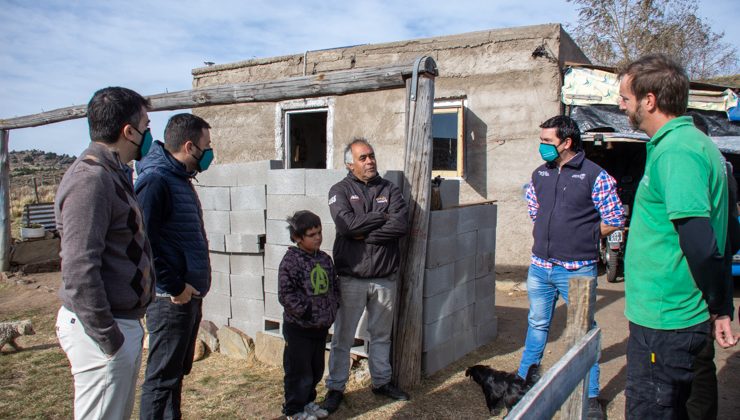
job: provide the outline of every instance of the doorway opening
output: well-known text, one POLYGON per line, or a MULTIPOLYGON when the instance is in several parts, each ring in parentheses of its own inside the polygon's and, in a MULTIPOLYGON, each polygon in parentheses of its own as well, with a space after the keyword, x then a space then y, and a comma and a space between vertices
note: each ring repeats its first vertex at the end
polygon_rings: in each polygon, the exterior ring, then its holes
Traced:
POLYGON ((286 151, 285 156, 286 168, 304 168, 327 169, 327 125, 328 109, 312 110, 302 110, 286 111, 285 115, 286 151))

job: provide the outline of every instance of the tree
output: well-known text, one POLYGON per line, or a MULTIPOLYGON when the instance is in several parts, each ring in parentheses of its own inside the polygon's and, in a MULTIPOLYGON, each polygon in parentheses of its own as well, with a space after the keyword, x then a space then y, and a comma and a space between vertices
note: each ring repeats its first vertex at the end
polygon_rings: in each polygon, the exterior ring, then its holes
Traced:
POLYGON ((702 79, 719 75, 736 73, 738 68, 738 58, 737 49, 732 45, 724 42, 724 32, 717 33, 712 30, 705 20, 698 16, 696 3, 686 0, 567 0, 577 5, 579 17, 577 25, 569 28, 576 41, 587 56, 596 64, 610 66, 617 66, 628 63, 647 53, 664 53, 671 56, 684 66, 691 79, 702 79))

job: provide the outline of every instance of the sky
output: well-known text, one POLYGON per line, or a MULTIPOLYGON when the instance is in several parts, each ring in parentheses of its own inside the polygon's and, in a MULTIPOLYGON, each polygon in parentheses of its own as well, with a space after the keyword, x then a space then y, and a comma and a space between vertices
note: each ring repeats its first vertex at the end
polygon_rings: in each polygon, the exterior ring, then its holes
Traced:
MULTIPOLYGON (((379 43, 492 29, 550 23, 575 24, 578 16, 574 5, 563 0, 457 0, 408 0, 404 2, 385 0, 342 1, 326 0, 205 0, 165 0, 129 1, 72 0, 54 1, 0 0, 0 120, 86 103, 95 91, 106 86, 123 86, 147 95, 191 89, 192 85, 191 69, 204 66, 204 62, 225 63, 361 44, 379 43)), ((77 156, 89 143, 86 118, 38 127, 10 130, 9 150, 38 149, 77 156)), ((699 13, 716 32, 725 31, 725 41, 740 40, 740 11, 735 0, 699 0, 699 13)), ((151 112, 151 126, 155 139, 161 139, 167 119, 176 112, 151 112)))

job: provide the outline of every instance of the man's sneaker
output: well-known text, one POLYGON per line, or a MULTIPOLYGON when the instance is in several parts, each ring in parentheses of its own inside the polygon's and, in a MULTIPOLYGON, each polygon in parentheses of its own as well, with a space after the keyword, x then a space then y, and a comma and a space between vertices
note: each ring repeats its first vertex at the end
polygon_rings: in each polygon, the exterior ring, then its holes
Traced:
POLYGON ((311 414, 304 412, 300 412, 286 417, 287 420, 318 420, 316 419, 318 418, 311 414))
POLYGON ((318 419, 322 419, 328 417, 329 411, 322 408, 314 402, 311 402, 304 407, 304 412, 305 412, 314 416, 318 419))
POLYGON ((321 403, 321 408, 325 410, 329 413, 335 412, 338 408, 343 399, 343 394, 341 391, 333 390, 329 390, 322 404, 321 403))
POLYGON ((593 397, 588 399, 588 405, 587 420, 601 420, 605 418, 601 405, 597 398, 593 397))
POLYGON ((373 387, 372 392, 379 395, 383 395, 396 400, 406 401, 410 399, 410 396, 405 392, 396 387, 390 383, 384 385, 379 387, 373 387))

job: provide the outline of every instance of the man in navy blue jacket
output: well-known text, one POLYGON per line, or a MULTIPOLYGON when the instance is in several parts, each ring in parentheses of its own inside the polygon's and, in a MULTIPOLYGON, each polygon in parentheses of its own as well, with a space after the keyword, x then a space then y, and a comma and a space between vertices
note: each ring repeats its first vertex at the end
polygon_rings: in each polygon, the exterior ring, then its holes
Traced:
POLYGON ((147 311, 146 322, 149 333, 149 351, 145 379, 142 389, 140 419, 181 418, 180 405, 183 375, 190 373, 201 315, 202 299, 209 290, 211 280, 207 239, 203 224, 201 204, 190 180, 198 173, 206 169, 213 158, 210 142, 209 124, 205 120, 190 114, 177 114, 169 120, 165 130, 165 143, 155 142, 150 153, 137 166, 139 176, 136 182, 135 190, 143 212, 146 229, 152 244, 156 274, 156 298, 147 311))

